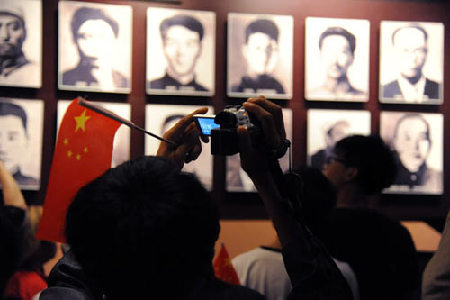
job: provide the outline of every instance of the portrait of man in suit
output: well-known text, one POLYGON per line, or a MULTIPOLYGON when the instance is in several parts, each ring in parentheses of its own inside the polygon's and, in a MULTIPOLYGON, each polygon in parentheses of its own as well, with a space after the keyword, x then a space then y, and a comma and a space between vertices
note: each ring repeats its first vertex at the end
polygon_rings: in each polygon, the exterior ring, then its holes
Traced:
POLYGON ((305 45, 305 99, 312 101, 331 101, 362 102, 368 100, 369 41, 370 24, 367 20, 349 19, 327 18, 307 17, 306 22, 305 45))
POLYGON ((213 95, 212 79, 210 77, 206 82, 204 79, 211 70, 212 65, 205 67, 208 63, 214 63, 208 59, 214 48, 210 42, 213 34, 212 29, 215 25, 213 21, 215 16, 213 12, 200 12, 185 10, 174 10, 159 8, 148 8, 148 60, 147 65, 148 69, 148 73, 155 72, 148 76, 147 88, 148 94, 172 94, 195 95, 213 95), (157 58, 164 61, 164 64, 160 61, 155 64, 149 62, 157 58), (155 76, 158 72, 160 76, 155 76), (157 32, 157 36, 153 35, 157 32))
POLYGON ((8 98, 0 98, 0 159, 3 163, 5 167, 12 175, 22 189, 29 190, 35 190, 39 189, 40 183, 39 177, 40 173, 40 161, 41 163, 40 153, 41 143, 34 143, 41 138, 34 135, 38 133, 42 136, 42 121, 43 103, 39 100, 25 100, 21 101, 8 98), (40 127, 35 122, 35 118, 29 115, 29 110, 33 110, 36 116, 40 117, 40 127), (24 107, 25 101, 30 102, 26 111, 24 107), (29 163, 34 165, 30 173, 29 163), (39 157, 34 155, 39 153, 39 157))
POLYGON ((284 99, 288 98, 291 90, 290 81, 288 75, 291 67, 292 57, 288 56, 292 53, 292 40, 289 34, 292 30, 291 26, 292 19, 288 16, 237 14, 229 14, 229 33, 228 66, 229 70, 228 79, 228 95, 234 97, 250 97, 263 94, 267 97, 284 99))
POLYGON ((442 149, 433 149, 433 147, 438 147, 441 143, 434 134, 433 129, 442 131, 442 126, 435 126, 440 123, 441 117, 440 115, 413 113, 388 113, 384 112, 382 116, 382 129, 385 137, 391 125, 386 124, 386 119, 390 116, 395 122, 392 129, 390 142, 396 161, 398 170, 396 178, 390 190, 408 193, 433 193, 437 194, 442 193, 443 188, 442 171, 442 167, 430 163, 431 155, 439 156, 439 151, 442 157, 442 149), (430 124, 429 120, 433 121, 434 129, 430 124), (435 150, 433 155, 432 150, 435 150))
MULTIPOLYGON (((67 48, 75 47, 78 59, 70 68, 65 68, 60 65, 61 71, 59 85, 61 89, 68 89, 94 91, 127 93, 130 89, 130 80, 129 76, 130 64, 129 62, 126 72, 118 69, 115 63, 119 60, 120 50, 126 47, 130 48, 132 43, 128 44, 121 43, 120 34, 131 36, 123 26, 127 22, 131 23, 131 11, 129 6, 117 6, 93 4, 80 5, 80 3, 61 2, 59 7, 61 14, 60 26, 70 27, 70 34, 73 43, 69 44, 60 42, 60 62, 69 60, 67 48), (116 10, 123 10, 123 19, 118 19, 111 14, 111 9, 116 10)), ((130 60, 130 57, 120 57, 120 61, 130 60)))
POLYGON ((424 67, 430 55, 429 34, 425 27, 417 23, 408 23, 397 28, 392 32, 390 41, 392 44, 392 54, 395 59, 394 63, 397 69, 397 74, 395 78, 381 87, 382 97, 382 102, 408 103, 427 104, 439 104, 442 99, 442 90, 441 83, 426 76, 424 71, 424 67))

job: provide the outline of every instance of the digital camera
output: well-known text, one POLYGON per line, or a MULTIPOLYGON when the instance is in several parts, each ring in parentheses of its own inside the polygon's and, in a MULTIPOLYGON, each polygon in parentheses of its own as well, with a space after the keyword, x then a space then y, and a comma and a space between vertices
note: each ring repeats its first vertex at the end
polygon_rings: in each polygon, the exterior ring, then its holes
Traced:
POLYGON ((239 105, 235 105, 233 106, 228 106, 221 112, 216 115, 214 121, 214 122, 220 126, 211 130, 211 154, 216 155, 232 155, 239 152, 238 139, 238 126, 245 126, 250 133, 253 139, 257 138, 261 130, 257 124, 257 119, 253 120, 251 116, 247 112, 243 106, 239 105))

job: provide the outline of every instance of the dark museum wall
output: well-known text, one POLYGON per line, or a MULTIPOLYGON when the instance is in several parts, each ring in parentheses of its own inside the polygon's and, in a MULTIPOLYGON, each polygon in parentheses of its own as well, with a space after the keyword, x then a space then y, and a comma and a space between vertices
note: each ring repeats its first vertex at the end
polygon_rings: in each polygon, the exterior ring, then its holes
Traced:
MULTIPOLYGON (((267 0, 182 0, 180 4, 143 1, 84 1, 114 4, 124 4, 132 6, 133 11, 132 60, 132 91, 127 95, 99 93, 62 91, 57 89, 58 17, 58 0, 43 0, 43 83, 40 89, 0 87, 0 96, 18 98, 41 99, 45 100, 44 142, 42 151, 41 190, 37 192, 25 192, 26 200, 32 204, 43 203, 56 137, 56 115, 58 99, 71 99, 79 95, 88 99, 131 104, 131 120, 142 127, 145 123, 145 104, 180 104, 213 105, 216 112, 220 110, 227 104, 238 104, 244 100, 226 97, 227 35, 227 13, 259 13, 292 15, 294 20, 293 79, 293 97, 291 101, 279 100, 274 102, 287 108, 291 107, 293 114, 293 166, 300 166, 306 164, 306 123, 307 109, 314 108, 365 110, 369 111, 372 117, 371 128, 374 133, 379 132, 380 111, 407 111, 444 114, 444 180, 450 177, 450 124, 447 120, 450 116, 450 85, 444 85, 444 101, 442 105, 433 106, 380 104, 378 98, 380 21, 384 20, 438 22, 445 23, 445 54, 450 52, 450 3, 445 2, 359 0, 304 0, 300 1, 286 0, 271 1, 267 0), (146 95, 146 9, 150 6, 212 11, 216 13, 216 34, 215 97, 153 96, 146 95), (307 16, 320 17, 349 18, 366 19, 370 21, 370 94, 368 103, 355 103, 307 102, 304 98, 304 72, 305 20, 307 16)), ((442 218, 446 215, 449 205, 450 181, 446 180, 443 196, 395 195, 384 195, 376 208, 392 217, 404 220, 423 220, 432 221, 442 218)), ((213 194, 221 203, 223 217, 230 219, 247 219, 264 218, 265 214, 255 194, 233 193, 225 193, 225 160, 219 156, 214 158, 214 173, 213 194)), ((144 135, 134 130, 131 134, 131 159, 144 155, 144 135)), ((444 58, 444 83, 450 78, 450 61, 444 58)))

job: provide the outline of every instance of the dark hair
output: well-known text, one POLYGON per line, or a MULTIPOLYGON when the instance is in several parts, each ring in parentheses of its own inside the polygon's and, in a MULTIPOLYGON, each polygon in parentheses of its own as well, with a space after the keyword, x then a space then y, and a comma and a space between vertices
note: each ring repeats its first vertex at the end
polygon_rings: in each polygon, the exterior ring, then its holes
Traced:
POLYGON ((105 13, 102 9, 87 7, 81 7, 77 9, 72 18, 71 26, 71 30, 73 35, 74 41, 76 41, 78 36, 77 36, 80 26, 84 23, 89 20, 101 20, 109 24, 114 33, 115 37, 117 38, 119 30, 119 26, 117 22, 111 17, 105 13))
POLYGON ((0 99, 0 116, 4 116, 11 115, 16 116, 21 119, 24 130, 27 132, 27 117, 26 113, 22 107, 22 106, 9 102, 2 102, 2 100, 6 100, 1 98, 0 99))
POLYGON ((319 38, 319 49, 321 49, 322 48, 323 40, 327 37, 331 35, 337 35, 341 36, 345 38, 349 44, 350 49, 353 55, 354 55, 356 44, 355 35, 353 34, 341 27, 329 27, 323 32, 321 34, 319 38))
POLYGON ((379 136, 371 135, 372 136, 352 135, 341 140, 336 143, 334 153, 344 160, 346 165, 357 168, 358 172, 355 181, 365 194, 370 195, 380 193, 382 189, 390 186, 394 181, 397 171, 392 151, 389 146, 385 144, 379 136))
POLYGON ((348 121, 346 120, 340 120, 334 123, 328 128, 327 132, 326 132, 328 136, 330 136, 335 128, 336 128, 336 126, 342 125, 346 125, 348 127, 350 126, 348 121))
POLYGON ((100 177, 80 189, 68 210, 66 229, 67 240, 73 251, 88 277, 109 296, 115 299, 132 298, 148 294, 148 290, 154 295, 167 296, 186 295, 194 285, 193 282, 212 273, 211 261, 214 253, 214 245, 220 230, 218 207, 208 193, 193 175, 181 172, 168 160, 157 157, 144 157, 124 163, 116 168, 108 170, 100 177))
POLYGON ((189 15, 178 14, 171 17, 165 19, 161 22, 160 27, 160 31, 163 41, 165 41, 167 32, 170 27, 178 25, 182 26, 191 31, 199 33, 200 42, 203 38, 204 30, 202 23, 195 18, 189 15))
POLYGON ((267 19, 260 19, 255 21, 248 24, 246 28, 245 37, 245 43, 247 43, 250 35, 259 32, 267 34, 272 40, 278 41, 279 33, 279 31, 277 25, 272 21, 267 19))
MULTIPOLYGON (((320 237, 324 231, 326 231, 337 203, 337 192, 335 188, 324 174, 318 169, 309 167, 305 167, 293 171, 293 174, 298 175, 301 180, 301 184, 297 191, 299 204, 293 203, 293 208, 297 207, 296 212, 297 217, 300 217, 313 233, 320 237)), ((296 184, 297 186, 300 184, 291 181, 289 184, 296 184)), ((288 174, 284 176, 292 176, 288 174)))
POLYGON ((426 128, 427 134, 426 134, 428 142, 429 141, 431 141, 430 134, 430 127, 428 123, 422 115, 415 113, 406 113, 408 114, 404 114, 401 118, 399 118, 395 125, 393 137, 395 140, 397 137, 399 128, 402 122, 408 119, 417 119, 424 123, 426 126, 426 128))
POLYGON ((403 29, 409 28, 413 28, 418 30, 424 34, 425 41, 429 40, 428 39, 428 34, 426 30, 423 27, 416 23, 412 23, 405 26, 397 28, 392 34, 391 36, 392 44, 395 44, 395 35, 400 31, 403 29))

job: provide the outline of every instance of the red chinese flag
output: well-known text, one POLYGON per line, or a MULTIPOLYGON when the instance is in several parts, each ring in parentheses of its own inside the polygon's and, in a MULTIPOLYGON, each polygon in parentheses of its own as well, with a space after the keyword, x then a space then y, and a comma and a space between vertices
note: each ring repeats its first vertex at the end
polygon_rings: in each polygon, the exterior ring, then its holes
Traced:
POLYGON ((240 282, 237 273, 232 264, 230 259, 229 254, 225 247, 224 243, 222 243, 219 253, 213 262, 214 271, 216 277, 223 281, 236 285, 240 285, 240 282))
POLYGON ((86 108, 78 104, 78 100, 74 99, 68 108, 59 129, 44 206, 43 213, 37 235, 37 239, 53 241, 65 242, 65 222, 67 209, 76 193, 80 188, 100 175, 111 166, 113 141, 115 133, 120 126, 120 123, 86 108))

